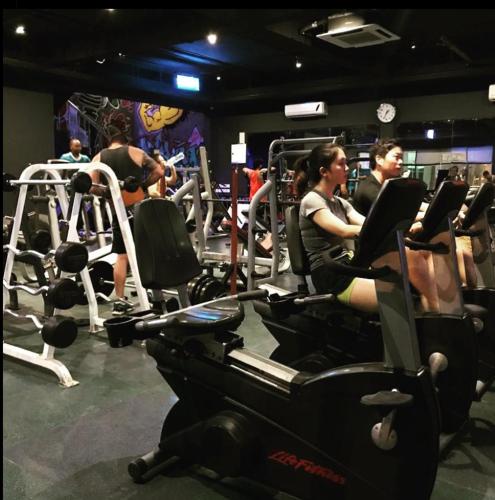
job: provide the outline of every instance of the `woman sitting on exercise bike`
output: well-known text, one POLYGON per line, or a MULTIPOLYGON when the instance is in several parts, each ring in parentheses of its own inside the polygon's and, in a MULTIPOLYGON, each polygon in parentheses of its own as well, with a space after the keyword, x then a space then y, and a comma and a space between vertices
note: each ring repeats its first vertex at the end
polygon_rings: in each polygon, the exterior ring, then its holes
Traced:
MULTIPOLYGON (((306 160, 302 162, 295 176, 296 188, 300 197, 304 194, 301 204, 299 218, 302 240, 310 261, 312 281, 318 293, 335 293, 340 302, 360 310, 374 312, 378 310, 374 279, 356 278, 337 274, 329 264, 330 260, 344 261, 352 256, 353 244, 352 239, 359 235, 365 218, 355 210, 349 202, 333 194, 337 186, 346 183, 348 170, 345 152, 340 146, 329 144, 320 144, 313 149, 306 160)), ((409 252, 406 248, 410 281, 421 295, 421 302, 425 311, 438 311, 438 298, 434 284, 434 278, 429 270, 427 259, 428 253, 423 251, 409 252)))

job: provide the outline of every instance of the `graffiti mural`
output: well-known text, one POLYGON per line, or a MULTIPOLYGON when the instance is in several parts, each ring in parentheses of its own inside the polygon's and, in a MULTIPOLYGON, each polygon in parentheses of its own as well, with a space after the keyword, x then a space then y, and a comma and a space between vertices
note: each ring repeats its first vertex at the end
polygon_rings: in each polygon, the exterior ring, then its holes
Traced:
POLYGON ((144 128, 149 132, 153 132, 161 130, 164 126, 174 124, 183 114, 183 110, 176 108, 162 106, 146 103, 136 103, 137 112, 144 128))
POLYGON ((199 166, 199 146, 204 145, 207 131, 207 122, 204 114, 193 112, 186 112, 180 109, 144 103, 135 103, 134 124, 134 134, 136 145, 146 151, 159 150, 164 158, 169 158, 181 152, 186 156, 182 165, 188 167, 199 166))
MULTIPOLYGON (((107 146, 107 131, 110 125, 115 125, 126 134, 132 144, 151 154, 158 149, 166 160, 182 151, 186 157, 180 166, 189 167, 199 166, 199 147, 206 144, 209 133, 209 125, 207 117, 201 113, 149 103, 142 103, 121 99, 112 99, 91 94, 76 93, 72 96, 56 114, 56 127, 58 132, 66 132, 67 142, 70 136, 78 138, 91 156, 107 146)), ((61 155, 65 150, 56 153, 61 155)))

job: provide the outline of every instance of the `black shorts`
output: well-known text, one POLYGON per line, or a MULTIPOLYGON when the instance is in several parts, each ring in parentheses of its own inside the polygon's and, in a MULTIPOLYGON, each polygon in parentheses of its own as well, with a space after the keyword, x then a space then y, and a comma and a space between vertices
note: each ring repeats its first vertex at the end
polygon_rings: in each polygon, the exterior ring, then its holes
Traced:
MULTIPOLYGON (((114 253, 121 254, 125 254, 127 253, 124 242, 121 230, 117 220, 115 213, 113 217, 112 230, 113 234, 112 251, 114 253)), ((132 235, 133 237, 133 219, 132 217, 128 219, 130 226, 132 235)))
POLYGON ((345 290, 350 285, 354 278, 351 276, 345 276, 337 274, 330 266, 324 264, 313 270, 311 272, 312 281, 317 293, 320 294, 332 293, 337 294, 345 290))

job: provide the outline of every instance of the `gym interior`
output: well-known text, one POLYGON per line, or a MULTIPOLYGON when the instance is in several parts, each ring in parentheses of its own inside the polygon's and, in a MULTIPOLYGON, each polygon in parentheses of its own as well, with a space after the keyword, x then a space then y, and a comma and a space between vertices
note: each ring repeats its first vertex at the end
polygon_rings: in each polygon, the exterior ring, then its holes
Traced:
POLYGON ((4 9, 3 166, 3 493, 5 499, 215 499, 486 500, 495 497, 495 59, 495 9, 4 9), (358 200, 370 182, 377 187, 365 213, 358 200), (427 268, 430 285, 415 279, 419 259, 427 268))

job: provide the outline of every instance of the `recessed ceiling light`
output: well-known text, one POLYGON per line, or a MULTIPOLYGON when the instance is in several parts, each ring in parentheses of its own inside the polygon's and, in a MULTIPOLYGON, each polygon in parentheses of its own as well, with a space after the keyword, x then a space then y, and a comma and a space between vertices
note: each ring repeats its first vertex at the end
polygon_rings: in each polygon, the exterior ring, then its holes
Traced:
POLYGON ((302 67, 302 63, 300 61, 296 61, 296 64, 295 65, 297 69, 300 69, 302 67))
POLYGON ((411 48, 413 51, 416 47, 416 45, 414 44, 413 45, 412 43, 411 48))
POLYGON ((221 80, 221 76, 217 76, 216 79, 217 81, 221 80))
POLYGON ((213 45, 216 44, 217 40, 217 35, 214 33, 209 33, 207 37, 208 42, 213 45))
POLYGON ((25 27, 22 25, 18 25, 15 30, 15 33, 21 35, 22 35, 26 34, 25 27))
POLYGON ((125 54, 121 52, 119 52, 118 55, 120 57, 125 57, 125 54))

